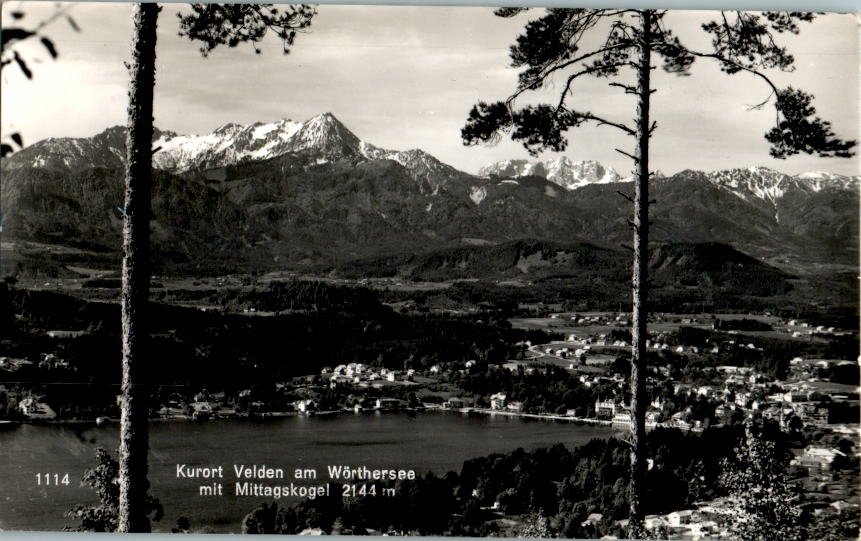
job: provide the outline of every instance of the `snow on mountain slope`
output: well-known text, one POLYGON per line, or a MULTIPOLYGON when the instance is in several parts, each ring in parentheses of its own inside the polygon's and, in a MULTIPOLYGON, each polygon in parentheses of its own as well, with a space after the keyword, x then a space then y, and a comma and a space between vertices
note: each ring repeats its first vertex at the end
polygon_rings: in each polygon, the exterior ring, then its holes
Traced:
POLYGON ((396 161, 407 169, 416 180, 428 184, 431 189, 437 188, 439 184, 462 173, 419 149, 400 151, 382 149, 359 139, 331 113, 323 113, 301 123, 283 119, 271 124, 258 123, 245 126, 230 124, 222 127, 211 134, 200 136, 174 136, 157 140, 154 145, 163 147, 155 156, 156 166, 175 171, 222 166, 250 159, 263 160, 289 153, 306 152, 316 156, 319 163, 345 158, 396 161))
MULTIPOLYGON (((745 200, 753 201, 760 200, 773 205, 790 191, 817 192, 827 188, 841 190, 857 190, 861 184, 861 177, 851 177, 825 172, 810 172, 792 176, 764 167, 748 167, 709 172, 696 172, 700 178, 745 200)), ((632 177, 623 178, 614 170, 594 161, 572 161, 564 157, 538 162, 517 159, 496 162, 483 167, 478 171, 479 176, 496 178, 532 176, 542 177, 569 190, 574 190, 592 184, 601 184, 633 181, 632 177)), ((652 180, 668 179, 662 172, 656 171, 652 180)))
POLYGON ((544 178, 569 190, 573 190, 591 184, 604 184, 624 181, 614 169, 605 167, 596 161, 571 161, 567 157, 563 157, 537 162, 530 162, 526 160, 509 160, 497 162, 483 167, 478 172, 479 176, 492 177, 507 177, 538 176, 544 178))
POLYGON ((206 135, 164 135, 154 141, 154 148, 162 147, 154 156, 154 165, 159 168, 178 172, 229 165, 246 160, 263 160, 290 152, 311 151, 330 160, 359 153, 360 140, 329 113, 323 113, 303 122, 295 122, 285 118, 269 124, 256 123, 245 126, 234 124, 227 124, 206 135))
MULTIPOLYGON (((400 151, 382 149, 361 140, 330 113, 324 113, 302 122, 283 119, 270 123, 257 123, 246 125, 231 123, 222 126, 207 135, 183 135, 155 130, 153 164, 157 168, 177 173, 226 166, 249 160, 264 160, 290 153, 308 153, 319 163, 336 161, 345 158, 353 160, 393 160, 405 167, 427 193, 433 193, 452 179, 468 176, 419 149, 400 151)), ((4 168, 33 167, 75 171, 92 167, 119 168, 125 163, 125 128, 116 126, 90 138, 59 138, 40 141, 4 160, 4 168)))
POLYGON ((811 189, 818 192, 827 187, 831 187, 841 189, 857 189, 861 181, 861 176, 846 176, 819 171, 807 172, 800 174, 795 177, 797 180, 801 181, 811 189))
POLYGON ((806 192, 819 192, 827 188, 846 190, 847 189, 857 189, 859 184, 859 177, 851 177, 822 172, 810 172, 792 176, 764 167, 750 167, 742 169, 738 168, 713 172, 707 175, 708 179, 716 185, 733 193, 742 199, 755 198, 774 204, 791 190, 800 190, 806 192))
POLYGON ((709 181, 716 185, 733 193, 743 199, 751 197, 764 200, 773 203, 784 195, 787 187, 789 176, 774 170, 762 167, 751 167, 743 169, 732 169, 713 172, 709 176, 709 181))
POLYGON ((54 170, 79 170, 84 168, 99 167, 110 168, 122 166, 125 160, 125 128, 112 127, 90 138, 50 138, 40 141, 25 148, 2 160, 4 168, 38 168, 54 170))

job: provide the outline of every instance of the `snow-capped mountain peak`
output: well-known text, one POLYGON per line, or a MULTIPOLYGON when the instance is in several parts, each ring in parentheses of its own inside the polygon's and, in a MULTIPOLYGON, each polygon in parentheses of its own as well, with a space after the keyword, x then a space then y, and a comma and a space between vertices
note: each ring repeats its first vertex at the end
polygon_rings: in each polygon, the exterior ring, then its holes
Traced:
POLYGON ((755 166, 742 169, 732 169, 713 172, 709 176, 709 180, 721 188, 727 189, 744 199, 752 197, 768 201, 772 203, 784 195, 786 188, 786 181, 789 176, 768 168, 755 166))
POLYGON ((360 154, 361 141, 336 118, 332 114, 327 112, 316 116, 302 123, 301 127, 289 138, 289 151, 295 152, 299 151, 312 150, 319 153, 326 154, 328 158, 360 154))
MULTIPOLYGON (((153 156, 154 167, 176 173, 222 167, 250 160, 265 160, 292 153, 304 154, 317 164, 338 161, 345 158, 351 160, 393 160, 403 166, 427 193, 433 193, 440 185, 464 174, 420 149, 401 151, 382 149, 361 140, 331 113, 325 112, 299 123, 286 118, 268 123, 257 122, 246 125, 231 123, 222 125, 210 133, 199 135, 183 135, 155 129, 153 147, 156 151, 153 156)), ((94 167, 117 168, 124 166, 126 128, 116 125, 93 137, 48 139, 35 143, 3 161, 5 168, 35 167, 62 170, 79 170, 94 167)))
MULTIPOLYGON (((701 179, 746 200, 760 200, 774 204, 790 190, 800 190, 808 192, 817 192, 827 188, 838 189, 858 189, 861 184, 861 176, 852 177, 825 172, 808 172, 793 176, 762 166, 751 166, 710 172, 684 171, 678 174, 689 178, 694 177, 701 179)), ((592 184, 601 184, 633 181, 632 177, 621 177, 616 171, 593 160, 574 161, 565 156, 536 162, 519 159, 506 160, 492 163, 479 169, 478 176, 497 178, 514 178, 526 176, 540 176, 571 191, 592 184)), ((671 178, 656 170, 651 180, 662 180, 671 178)))
POLYGON ((733 193, 742 199, 755 198, 774 203, 785 195, 789 189, 808 192, 818 192, 826 188, 843 189, 850 189, 859 185, 859 177, 851 177, 823 172, 810 172, 792 176, 764 167, 757 166, 740 169, 732 169, 713 172, 708 174, 707 178, 716 185, 733 193))
POLYGON ((580 161, 573 161, 565 156, 537 162, 530 162, 526 160, 508 160, 497 162, 481 168, 478 173, 480 176, 491 177, 509 177, 538 176, 557 184, 569 190, 573 190, 591 184, 603 184, 623 181, 616 171, 592 160, 580 161))
POLYGON ((826 187, 830 187, 840 189, 850 189, 853 187, 858 187, 861 182, 861 176, 847 176, 821 171, 814 171, 799 174, 795 178, 802 182, 814 191, 820 191, 826 187))

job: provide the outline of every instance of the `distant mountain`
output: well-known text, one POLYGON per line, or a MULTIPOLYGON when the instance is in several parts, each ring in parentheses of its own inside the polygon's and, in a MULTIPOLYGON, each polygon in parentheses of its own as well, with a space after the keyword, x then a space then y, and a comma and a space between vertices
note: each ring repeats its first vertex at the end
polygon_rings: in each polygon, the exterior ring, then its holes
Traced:
MULTIPOLYGON (((695 176, 731 192, 744 199, 749 198, 765 200, 774 203, 788 191, 801 190, 810 193, 827 189, 850 190, 857 187, 861 177, 844 176, 826 172, 810 172, 792 176, 764 167, 750 167, 707 172, 685 170, 678 174, 689 176, 695 176)), ((569 190, 574 190, 590 185, 633 181, 631 177, 623 178, 613 169, 591 160, 573 161, 564 156, 555 159, 533 162, 526 160, 506 160, 492 163, 479 168, 478 176, 493 179, 516 179, 520 177, 534 176, 543 178, 569 190)), ((656 181, 667 177, 662 172, 656 172, 652 178, 656 181)))
POLYGON ((372 276, 381 277, 397 277, 407 279, 437 280, 458 279, 480 276, 490 279, 523 278, 531 280, 588 273, 613 274, 620 278, 625 276, 629 261, 617 250, 602 247, 589 243, 560 243, 548 241, 519 240, 490 245, 472 245, 349 261, 334 268, 336 273, 352 277, 372 276))
MULTIPOLYGON (((172 132, 155 129, 153 147, 156 151, 153 158, 155 168, 175 173, 223 167, 249 161, 265 160, 290 153, 302 153, 313 158, 317 164, 342 160, 393 160, 403 165, 418 182, 425 184, 425 189, 437 189, 439 185, 466 175, 419 149, 400 151, 386 150, 362 141, 330 113, 324 113, 302 122, 296 122, 286 119, 266 124, 258 122, 251 125, 227 124, 206 135, 179 135, 172 132)), ((37 168, 78 171, 94 167, 121 168, 125 161, 125 128, 117 126, 110 128, 91 138, 50 138, 32 145, 4 160, 4 169, 37 168)))
POLYGON ((745 169, 733 169, 714 172, 707 175, 710 182, 733 193, 742 198, 756 198, 775 203, 789 192, 800 191, 807 193, 816 193, 825 190, 850 190, 858 185, 860 177, 851 177, 822 172, 811 172, 803 173, 794 177, 765 167, 750 167, 745 169))
MULTIPOLYGON (((328 112, 300 123, 287 120, 247 125, 228 124, 207 135, 181 135, 157 130, 154 138, 153 247, 165 272, 296 268, 451 249, 469 250, 476 246, 500 246, 519 241, 593 244, 614 250, 630 242, 631 205, 616 192, 632 192, 632 186, 611 169, 593 161, 573 162, 564 157, 535 163, 513 160, 482 169, 481 177, 461 172, 421 150, 384 150, 360 139, 328 112)), ((814 271, 824 265, 843 265, 845 270, 857 269, 859 233, 859 178, 822 173, 789 176, 763 167, 712 172, 684 171, 671 176, 656 175, 652 182, 651 239, 657 243, 722 243, 769 263, 814 271)), ((107 258, 119 256, 126 130, 112 127, 91 138, 43 140, 0 161, 3 237, 97 250, 107 258)), ((485 270, 470 261, 465 267, 480 275, 485 270)))
POLYGON ((112 168, 121 167, 125 160, 125 145, 126 129, 118 126, 108 129, 90 138, 49 138, 31 145, 0 161, 4 170, 23 169, 29 168, 59 171, 78 171, 91 168, 112 168))
MULTIPOLYGON (((589 243, 568 243, 528 240, 518 240, 490 246, 475 246, 450 248, 353 261, 334 267, 333 274, 347 277, 387 277, 405 280, 449 280, 476 277, 498 280, 517 280, 535 285, 563 279, 573 287, 571 301, 591 297, 602 302, 628 302, 630 298, 630 253, 589 243)), ((746 255, 725 244, 717 243, 672 243, 655 245, 651 250, 648 263, 653 297, 658 305, 662 302, 688 302, 726 305, 726 296, 745 297, 773 297, 785 295, 793 289, 792 280, 794 276, 746 255)))
POLYGON ((528 176, 537 176, 546 179, 567 189, 572 190, 591 184, 604 184, 624 181, 617 172, 594 161, 572 161, 563 155, 562 157, 538 162, 530 162, 526 160, 509 160, 497 162, 483 167, 478 171, 479 176, 494 178, 512 178, 528 176))

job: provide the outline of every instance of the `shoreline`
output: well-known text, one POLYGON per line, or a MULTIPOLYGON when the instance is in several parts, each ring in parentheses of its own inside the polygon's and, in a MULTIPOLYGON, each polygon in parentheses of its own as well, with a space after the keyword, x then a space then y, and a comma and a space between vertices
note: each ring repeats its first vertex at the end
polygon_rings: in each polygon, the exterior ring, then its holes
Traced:
MULTIPOLYGON (((258 421, 291 417, 334 417, 347 414, 358 415, 400 413, 416 414, 434 412, 448 412, 475 415, 511 417, 534 420, 572 423, 578 425, 590 425, 630 429, 630 422, 623 422, 610 419, 602 419, 587 417, 578 417, 555 414, 542 414, 472 407, 458 408, 423 407, 419 408, 375 409, 357 411, 350 409, 304 412, 266 412, 251 414, 238 414, 234 413, 214 414, 208 417, 199 419, 189 415, 179 414, 149 417, 149 422, 159 422, 182 421, 201 423, 212 421, 236 420, 241 421, 258 421)), ((101 422, 96 419, 46 419, 0 420, 0 427, 26 424, 35 425, 86 425, 105 426, 119 424, 120 418, 109 418, 101 422)), ((646 430, 657 428, 673 428, 687 432, 703 432, 704 428, 691 426, 684 427, 668 423, 646 422, 646 430)))
MULTIPOLYGON (((540 414, 499 410, 495 410, 488 408, 433 408, 372 409, 356 412, 352 410, 336 410, 306 413, 302 412, 267 412, 251 415, 246 414, 214 415, 206 419, 196 419, 188 415, 157 416, 148 418, 150 422, 159 422, 182 421, 200 423, 229 420, 250 421, 286 418, 287 417, 334 417, 348 414, 353 415, 404 413, 412 414, 448 412, 453 413, 485 415, 489 416, 512 417, 548 421, 560 421, 582 425, 615 426, 616 424, 623 427, 624 423, 615 423, 611 420, 582 417, 576 417, 554 414, 540 414)), ((120 418, 111 418, 102 424, 98 423, 96 419, 44 419, 0 420, 0 427, 18 425, 85 425, 106 426, 119 424, 120 418)))

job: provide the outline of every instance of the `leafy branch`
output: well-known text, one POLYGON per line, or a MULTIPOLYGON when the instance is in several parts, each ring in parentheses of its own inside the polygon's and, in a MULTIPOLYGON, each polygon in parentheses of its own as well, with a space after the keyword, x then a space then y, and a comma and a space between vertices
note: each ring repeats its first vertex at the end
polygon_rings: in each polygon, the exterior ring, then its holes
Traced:
POLYGON ((273 4, 213 4, 191 3, 192 14, 178 14, 180 25, 179 36, 202 42, 201 55, 206 56, 219 45, 225 45, 232 48, 246 42, 251 44, 256 54, 260 54, 261 50, 256 45, 271 30, 282 41, 283 53, 288 54, 298 32, 307 31, 316 12, 316 8, 308 5, 273 4))
MULTIPOLYGON (((50 16, 29 29, 19 25, 5 27, 0 35, 0 70, 13 63, 26 78, 32 80, 34 75, 26 60, 17 49, 18 45, 27 40, 37 40, 52 58, 56 60, 59 54, 53 41, 47 36, 42 33, 43 29, 58 19, 65 19, 75 32, 80 32, 80 28, 68 12, 74 7, 70 5, 64 6, 60 5, 50 16)), ((14 152, 16 145, 19 149, 24 147, 23 139, 20 133, 15 132, 9 135, 7 140, 0 144, 0 156, 6 156, 14 152)), ((14 21, 22 21, 27 16, 24 11, 17 10, 9 12, 14 21)))

